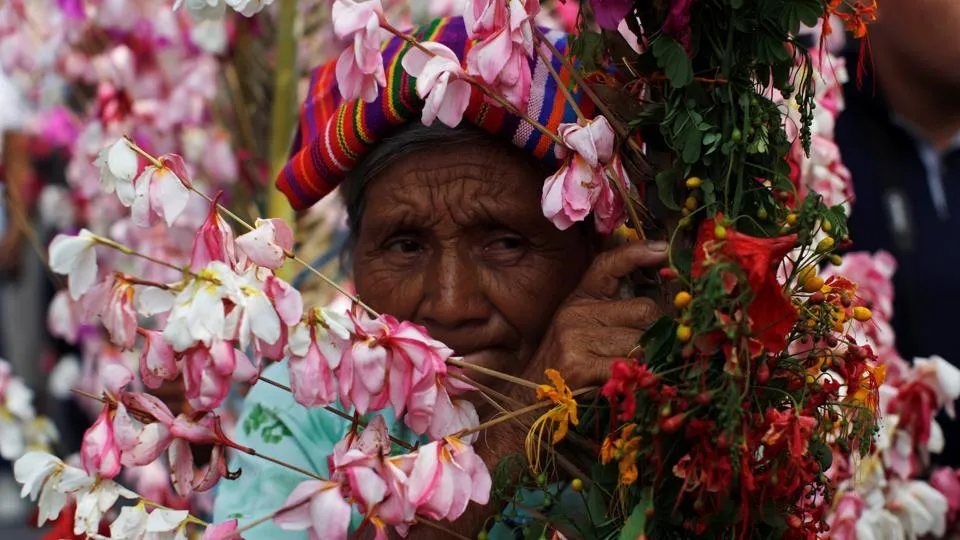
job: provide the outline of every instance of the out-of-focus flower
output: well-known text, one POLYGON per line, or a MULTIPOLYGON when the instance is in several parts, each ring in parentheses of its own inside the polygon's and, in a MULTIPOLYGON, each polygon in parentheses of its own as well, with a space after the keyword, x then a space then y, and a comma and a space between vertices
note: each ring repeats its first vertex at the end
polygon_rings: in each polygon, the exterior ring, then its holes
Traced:
POLYGON ((293 249, 293 232, 283 219, 266 219, 256 219, 255 229, 237 238, 236 244, 250 259, 254 264, 275 270, 284 264, 286 253, 293 249))
POLYGON ((96 242, 91 231, 84 229, 76 236, 58 235, 54 238, 49 247, 49 265, 54 272, 68 276, 68 287, 72 298, 76 300, 90 289, 96 281, 98 271, 96 255, 94 248, 96 242))

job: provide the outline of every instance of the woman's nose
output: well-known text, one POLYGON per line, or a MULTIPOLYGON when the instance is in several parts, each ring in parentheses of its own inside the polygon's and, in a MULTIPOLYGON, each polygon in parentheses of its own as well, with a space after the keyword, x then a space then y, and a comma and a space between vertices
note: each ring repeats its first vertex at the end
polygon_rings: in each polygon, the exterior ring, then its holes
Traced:
MULTIPOLYGON (((467 253, 453 247, 437 250, 429 263, 424 280, 424 295, 418 319, 432 332, 440 334, 456 330, 467 330, 481 326, 491 317, 492 308, 484 292, 477 268, 467 253)), ((441 339, 439 335, 433 337, 441 339)))

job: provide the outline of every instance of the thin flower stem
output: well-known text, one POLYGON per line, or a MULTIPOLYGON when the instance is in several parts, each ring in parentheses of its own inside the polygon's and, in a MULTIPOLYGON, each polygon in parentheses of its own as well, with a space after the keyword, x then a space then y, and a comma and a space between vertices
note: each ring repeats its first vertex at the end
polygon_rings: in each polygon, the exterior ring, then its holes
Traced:
POLYGON ((180 290, 177 288, 169 285, 140 278, 119 272, 116 272, 120 279, 134 285, 140 285, 147 286, 164 290, 180 290))
POLYGON ((544 44, 545 44, 554 56, 560 59, 566 69, 570 71, 571 75, 577 83, 601 112, 608 120, 621 137, 626 140, 628 145, 634 151, 644 164, 646 164, 642 150, 638 144, 629 135, 629 131, 620 125, 612 111, 585 80, 565 56, 559 52, 553 44, 542 32, 539 28, 533 25, 533 31, 535 36, 544 44))
POLYGON ((128 255, 137 257, 172 269, 186 274, 195 275, 191 273, 186 269, 175 265, 166 261, 138 252, 129 247, 119 243, 111 239, 94 234, 91 234, 91 238, 98 244, 109 247, 128 255))
POLYGON ((517 400, 505 395, 466 376, 453 372, 448 372, 448 376, 454 379, 462 381, 474 387, 483 394, 485 394, 489 397, 493 397, 517 407, 523 405, 517 400))
MULTIPOLYGON (((370 313, 374 317, 380 316, 377 312, 348 292, 333 280, 323 274, 313 267, 309 263, 290 251, 284 250, 284 255, 302 266, 319 277, 327 284, 370 313)), ((255 230, 254 226, 224 206, 218 203, 208 195, 204 193, 191 184, 177 177, 185 187, 205 200, 212 205, 215 204, 217 209, 235 222, 249 231, 255 230)), ((128 137, 125 137, 126 142, 133 150, 152 162, 156 167, 162 167, 162 163, 140 147, 128 137)))
POLYGON ((612 182, 623 200, 635 230, 640 238, 646 240, 645 234, 640 220, 632 203, 629 193, 623 184, 626 183, 626 179, 621 177, 619 171, 615 170, 609 163, 606 167, 608 173, 613 178, 612 182))
MULTIPOLYGON (((361 426, 366 427, 367 423, 356 419, 355 417, 342 411, 330 406, 324 406, 323 409, 333 414, 351 422, 355 421, 361 426)), ((286 391, 292 393, 292 389, 288 386, 268 378, 260 376, 258 380, 275 387, 286 391)), ((401 447, 411 451, 415 450, 415 447, 406 442, 391 436, 390 437, 391 442, 401 447)))
MULTIPOLYGON (((555 144, 563 144, 558 135, 547 128, 518 109, 511 103, 498 94, 484 83, 471 75, 460 75, 461 79, 476 87, 512 114, 521 118, 530 124, 539 131, 552 140, 555 144)), ((432 57, 437 55, 422 45, 416 38, 411 35, 401 32, 387 22, 381 20, 381 27, 396 36, 406 41, 419 50, 432 57)))
POLYGON ((417 520, 417 523, 429 526, 429 527, 443 532, 455 538, 462 540, 469 540, 471 539, 445 527, 433 521, 421 518, 417 520))
POLYGON ((236 537, 240 537, 241 534, 277 517, 282 514, 300 507, 310 502, 311 498, 305 498, 305 499, 293 505, 282 507, 243 526, 238 528, 234 531, 224 536, 224 540, 236 537))
MULTIPOLYGON (((572 108, 581 122, 583 122, 587 120, 579 106, 565 83, 555 69, 550 61, 541 49, 537 47, 537 53, 547 68, 552 77, 553 77, 568 103, 572 108)), ((548 40, 541 37, 540 41, 545 44, 548 40)), ((559 53, 554 53, 556 57, 559 53)))
POLYGON ((539 385, 530 381, 477 365, 464 362, 460 359, 454 358, 449 358, 445 363, 458 367, 471 370, 522 386, 533 389, 537 389, 539 385))
MULTIPOLYGON (((151 506, 157 509, 171 511, 177 511, 171 508, 152 501, 141 496, 140 497, 140 501, 145 505, 151 506)), ((203 527, 207 527, 211 524, 194 516, 188 513, 186 521, 203 527)))

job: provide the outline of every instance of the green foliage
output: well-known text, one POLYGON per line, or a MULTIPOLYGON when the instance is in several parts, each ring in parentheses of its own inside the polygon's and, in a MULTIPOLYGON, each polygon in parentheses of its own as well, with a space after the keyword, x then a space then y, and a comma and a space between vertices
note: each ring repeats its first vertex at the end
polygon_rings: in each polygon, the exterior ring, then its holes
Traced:
POLYGON ((279 443, 283 438, 292 436, 292 433, 286 425, 282 422, 274 411, 258 403, 254 407, 247 418, 244 421, 242 427, 245 434, 249 436, 254 432, 259 431, 260 438, 265 442, 271 444, 279 443))

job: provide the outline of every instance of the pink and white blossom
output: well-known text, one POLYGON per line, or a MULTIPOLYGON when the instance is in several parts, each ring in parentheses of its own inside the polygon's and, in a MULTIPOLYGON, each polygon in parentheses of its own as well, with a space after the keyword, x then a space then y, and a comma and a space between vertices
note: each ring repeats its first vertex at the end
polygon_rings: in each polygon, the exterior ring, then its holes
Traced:
POLYGON ((92 287, 97 278, 98 270, 96 255, 94 248, 96 241, 93 234, 84 228, 78 235, 72 236, 60 234, 55 237, 49 247, 49 265, 54 272, 68 276, 68 286, 72 299, 77 300, 92 287))
POLYGON ((100 168, 100 179, 103 190, 107 193, 116 193, 118 198, 123 205, 128 207, 133 203, 135 195, 134 186, 134 179, 137 174, 139 167, 137 155, 125 140, 119 140, 109 147, 101 151, 94 165, 100 168))
POLYGON ((293 232, 283 219, 256 219, 255 229, 237 238, 236 244, 250 259, 256 265, 272 269, 276 269, 283 265, 287 255, 293 248, 293 232))
POLYGON ((119 474, 121 468, 120 451, 116 438, 111 413, 110 406, 105 406, 91 427, 87 429, 83 436, 80 453, 84 469, 90 474, 109 479, 113 478, 119 474))
POLYGON ((274 521, 281 529, 293 531, 309 530, 311 537, 326 540, 346 540, 351 517, 351 506, 344 500, 338 483, 319 480, 309 480, 303 482, 296 487, 284 503, 283 510, 274 517, 274 521))
POLYGON ((383 35, 380 25, 380 19, 383 15, 383 10, 380 0, 370 0, 359 2, 352 0, 335 0, 332 18, 336 35, 342 41, 349 42, 349 46, 339 56, 336 66, 336 76, 340 93, 347 100, 359 98, 368 103, 376 100, 380 88, 387 84, 380 47, 383 40, 383 35))
POLYGON ((417 513, 432 519, 445 519, 453 521, 462 515, 470 501, 483 505, 488 502, 491 485, 491 479, 488 471, 482 460, 474 452, 472 447, 454 438, 446 438, 420 447, 408 483, 408 496, 417 507, 417 513))
POLYGON ((430 126, 436 118, 449 127, 453 128, 459 125, 470 102, 472 87, 464 78, 467 73, 460 67, 460 61, 454 52, 440 43, 427 42, 422 45, 435 54, 431 56, 417 48, 411 48, 404 56, 401 62, 405 71, 417 80, 416 85, 417 93, 425 102, 422 113, 422 124, 430 126))

